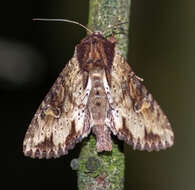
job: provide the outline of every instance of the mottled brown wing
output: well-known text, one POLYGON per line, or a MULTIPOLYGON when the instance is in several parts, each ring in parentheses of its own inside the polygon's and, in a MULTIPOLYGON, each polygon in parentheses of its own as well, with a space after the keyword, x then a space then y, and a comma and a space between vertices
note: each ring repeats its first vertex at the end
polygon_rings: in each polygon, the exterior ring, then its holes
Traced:
POLYGON ((24 139, 23 148, 24 154, 33 158, 37 157, 40 158, 45 158, 58 157, 62 155, 67 154, 68 149, 72 149, 77 142, 78 142, 90 132, 88 120, 88 112, 87 114, 85 99, 87 95, 82 82, 83 80, 83 75, 80 70, 78 61, 74 56, 65 67, 59 76, 47 95, 42 102, 37 111, 28 129, 24 139))
POLYGON ((117 53, 115 56, 111 73, 111 86, 110 91, 112 99, 111 103, 112 111, 112 132, 127 143, 132 145, 134 149, 145 150, 149 151, 156 150, 164 149, 173 145, 174 135, 169 122, 166 116, 163 112, 158 104, 153 98, 152 96, 142 84, 140 79, 135 75, 127 62, 117 53))

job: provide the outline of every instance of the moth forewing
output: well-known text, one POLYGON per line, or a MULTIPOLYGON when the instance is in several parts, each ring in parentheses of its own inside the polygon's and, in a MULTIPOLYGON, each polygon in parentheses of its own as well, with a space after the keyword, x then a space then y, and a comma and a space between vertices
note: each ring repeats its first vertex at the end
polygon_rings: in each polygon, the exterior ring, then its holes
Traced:
POLYGON ((124 139, 128 144, 132 144, 135 149, 146 150, 150 151, 164 149, 173 145, 174 135, 169 122, 166 116, 163 112, 158 104, 153 98, 146 88, 142 85, 140 80, 136 76, 127 62, 121 57, 119 53, 116 53, 113 63, 113 72, 111 72, 112 81, 111 94, 115 102, 113 105, 113 115, 115 115, 113 119, 118 132, 117 135, 120 139, 124 139))
POLYGON ((67 154, 68 150, 74 147, 75 143, 79 142, 84 136, 89 133, 89 125, 87 114, 86 104, 83 104, 82 100, 86 97, 86 93, 81 82, 83 77, 80 69, 78 61, 73 57, 65 67, 48 93, 39 107, 28 129, 24 140, 23 147, 24 154, 31 157, 45 158, 58 157, 62 155, 67 154), (82 130, 85 128, 85 131, 82 130))

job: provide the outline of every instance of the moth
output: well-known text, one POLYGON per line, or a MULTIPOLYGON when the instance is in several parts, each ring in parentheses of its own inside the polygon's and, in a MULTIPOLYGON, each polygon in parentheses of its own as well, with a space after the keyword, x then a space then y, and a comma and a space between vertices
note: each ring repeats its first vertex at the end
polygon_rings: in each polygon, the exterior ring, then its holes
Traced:
POLYGON ((76 144, 86 137, 92 132, 96 137, 96 147, 98 152, 107 151, 112 151, 112 146, 111 133, 119 138, 118 139, 123 140, 128 144, 132 145, 133 149, 152 151, 157 151, 172 146, 174 141, 174 135, 170 123, 158 104, 142 83, 141 79, 137 77, 128 63, 120 54, 116 47, 116 40, 106 39, 101 32, 93 32, 88 35, 76 46, 74 54, 72 58, 64 68, 48 93, 42 102, 34 116, 26 133, 23 144, 23 151, 25 155, 34 158, 56 158, 68 153, 68 150, 73 148, 76 144))

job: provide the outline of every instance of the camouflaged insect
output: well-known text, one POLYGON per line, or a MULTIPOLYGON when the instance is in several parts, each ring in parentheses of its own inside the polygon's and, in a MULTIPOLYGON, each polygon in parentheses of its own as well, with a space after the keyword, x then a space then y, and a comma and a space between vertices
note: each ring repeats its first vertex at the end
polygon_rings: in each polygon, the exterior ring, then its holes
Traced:
POLYGON ((83 39, 76 47, 74 55, 62 71, 49 92, 39 107, 28 129, 24 140, 23 149, 25 156, 44 158, 58 157, 65 154, 84 138, 88 136, 91 131, 95 134, 97 142, 96 145, 98 152, 107 151, 112 151, 112 146, 111 133, 128 144, 132 145, 134 149, 145 150, 150 151, 164 149, 173 145, 174 137, 170 123, 158 104, 147 90, 142 84, 140 79, 135 75, 130 66, 120 55, 119 51, 115 47, 115 41, 106 39, 100 32, 94 32, 83 39))

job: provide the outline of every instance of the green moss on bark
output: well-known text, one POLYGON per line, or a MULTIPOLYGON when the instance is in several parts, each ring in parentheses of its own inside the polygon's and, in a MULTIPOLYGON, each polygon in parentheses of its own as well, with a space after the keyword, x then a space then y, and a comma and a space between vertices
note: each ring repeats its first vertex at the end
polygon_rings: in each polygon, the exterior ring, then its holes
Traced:
POLYGON ((96 140, 95 138, 92 134, 89 138, 84 141, 82 149, 79 158, 78 182, 79 190, 81 190, 102 189, 110 190, 119 189, 123 189, 124 185, 124 155, 119 149, 118 144, 114 143, 112 144, 113 148, 112 147, 112 152, 97 153, 96 148, 96 140))

